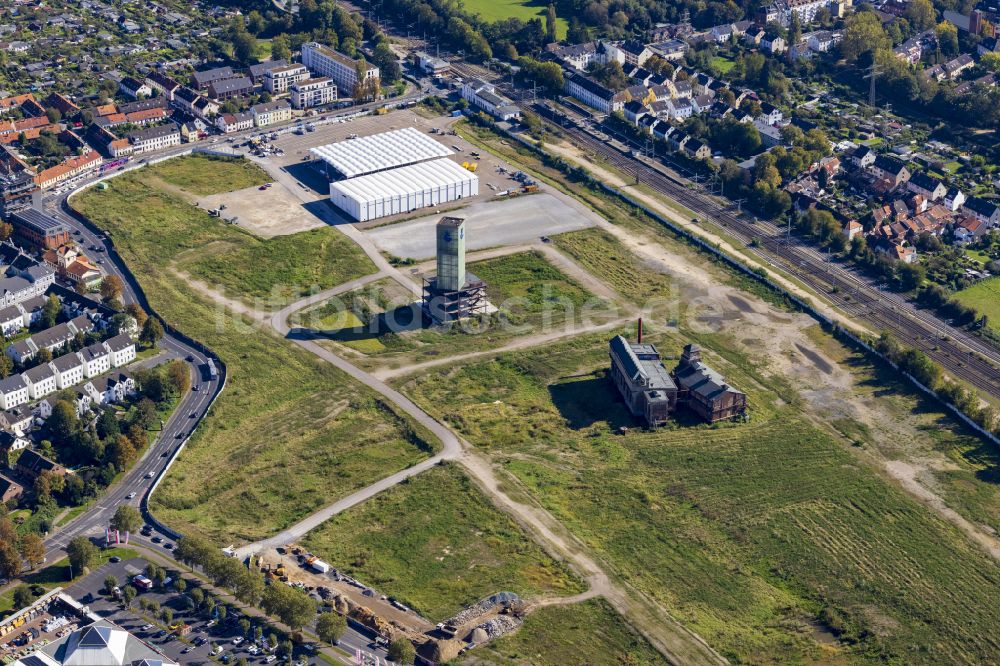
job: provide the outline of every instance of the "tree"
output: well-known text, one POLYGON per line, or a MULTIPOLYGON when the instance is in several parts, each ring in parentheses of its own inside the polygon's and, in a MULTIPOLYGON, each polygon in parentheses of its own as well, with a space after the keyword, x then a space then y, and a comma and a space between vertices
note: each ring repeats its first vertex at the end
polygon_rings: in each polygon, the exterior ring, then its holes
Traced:
POLYGON ((982 55, 980 61, 980 65, 991 72, 1000 73, 1000 53, 996 52, 989 52, 982 55))
POLYGON ((136 588, 131 585, 127 585, 122 588, 122 602, 126 609, 131 607, 131 605, 137 593, 136 588))
POLYGON ((178 395, 182 395, 188 391, 191 385, 191 375, 189 367, 185 362, 175 359, 168 364, 167 373, 169 382, 174 392, 178 395))
POLYGON ((228 614, 228 609, 227 605, 223 604, 219 604, 217 608, 217 615, 220 622, 224 622, 228 614))
POLYGON ((55 325, 59 314, 61 310, 61 304, 58 298, 55 294, 50 294, 43 308, 41 317, 44 327, 49 328, 55 325))
POLYGON ((104 277, 101 282, 100 289, 101 297, 105 302, 113 300, 120 300, 124 291, 124 284, 121 278, 113 273, 104 277))
POLYGON ((124 313, 133 318, 140 329, 143 327, 148 317, 142 307, 135 303, 130 303, 124 307, 124 313))
POLYGON ((5 354, 0 355, 0 379, 9 377, 14 368, 12 359, 5 354))
POLYGON ((911 0, 906 6, 904 13, 904 17, 910 24, 915 31, 922 32, 934 27, 936 22, 936 12, 931 0, 911 0))
POLYGON ((556 8, 553 3, 549 3, 546 10, 545 24, 546 40, 549 44, 557 41, 557 21, 556 8))
POLYGON ((878 15, 871 11, 857 11, 846 20, 843 40, 840 46, 842 55, 850 62, 854 62, 862 55, 890 48, 891 44, 889 38, 883 28, 878 15))
POLYGON ((388 649, 387 656, 389 660, 402 664, 412 664, 415 658, 415 651, 412 643, 408 638, 400 637, 391 642, 388 649))
POLYGON ((14 578, 20 574, 23 567, 23 561, 15 546, 15 541, 2 541, 0 544, 0 577, 8 579, 14 578))
POLYGON ((117 508, 110 522, 111 528, 123 532, 134 532, 140 528, 143 522, 140 514, 138 510, 132 506, 127 504, 120 504, 117 508))
POLYGON ((163 328, 159 321, 154 317, 150 317, 146 321, 142 329, 140 336, 140 342, 149 347, 155 347, 159 340, 163 338, 164 334, 163 328))
POLYGON ((270 585, 265 588, 261 602, 262 609, 277 617, 293 630, 299 630, 316 615, 316 602, 303 592, 285 585, 270 585))
POLYGON ((250 620, 244 617, 240 619, 238 623, 241 630, 241 634, 245 637, 249 637, 251 626, 250 620))
POLYGON ((12 224, 5 222, 0 222, 0 242, 8 240, 11 236, 13 232, 13 228, 12 224))
POLYGON ((70 541, 67 547, 67 552, 72 569, 75 575, 79 575, 89 568, 96 559, 98 554, 98 549, 86 536, 79 536, 70 541))
POLYGON ((186 580, 178 575, 177 579, 174 583, 174 588, 179 594, 183 594, 187 588, 187 584, 186 580))
POLYGON ((118 579, 113 575, 107 575, 104 580, 104 589, 107 594, 111 594, 113 592, 114 588, 118 587, 119 583, 118 579))
POLYGON ((173 613, 172 609, 168 607, 164 607, 161 611, 161 618, 165 624, 170 625, 173 623, 173 613))
POLYGON ((194 603, 196 607, 200 607, 203 603, 205 598, 204 591, 200 587, 196 587, 191 590, 189 595, 194 603))
POLYGON ((57 442, 62 443, 68 443, 76 435, 80 428, 80 422, 75 407, 70 403, 64 400, 57 400, 52 409, 52 413, 46 423, 52 433, 55 437, 57 442))
POLYGON ((124 435, 117 435, 105 449, 105 461, 114 465, 117 471, 121 471, 127 468, 130 463, 135 459, 136 453, 136 448, 128 437, 124 435))
POLYGON ((283 33, 274 37, 271 42, 271 56, 273 60, 288 60, 292 57, 291 53, 290 42, 287 34, 283 33))
POLYGON ((13 597, 14 610, 23 608, 27 606, 36 598, 30 586, 26 585, 20 585, 14 590, 13 597))
POLYGON ((29 568, 33 569, 44 562, 46 553, 43 540, 37 533, 31 532, 21 537, 19 544, 19 551, 22 557, 28 564, 29 568))
POLYGON ((338 613, 322 613, 317 617, 316 626, 316 633, 321 640, 332 645, 337 645, 347 627, 346 620, 343 616, 338 613))
POLYGON ((255 36, 261 35, 265 30, 267 26, 265 19, 258 10, 253 10, 247 15, 246 26, 249 32, 255 36))
POLYGON ((233 53, 234 59, 243 64, 249 64, 256 62, 257 40, 246 30, 236 32, 232 37, 233 53))

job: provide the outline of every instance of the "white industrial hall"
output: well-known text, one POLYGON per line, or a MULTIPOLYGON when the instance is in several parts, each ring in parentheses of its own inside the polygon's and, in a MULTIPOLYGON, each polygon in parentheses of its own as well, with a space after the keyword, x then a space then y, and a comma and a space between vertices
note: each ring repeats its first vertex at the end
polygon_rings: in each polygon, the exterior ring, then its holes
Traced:
POLYGON ((330 183, 330 200, 338 208, 357 221, 362 222, 416 210, 478 195, 479 180, 477 176, 453 161, 446 159, 440 159, 330 183))
POLYGON ((479 179, 473 172, 447 157, 455 155, 452 150, 412 127, 361 137, 314 148, 309 151, 330 179, 330 202, 358 223, 438 205, 479 195, 479 179))

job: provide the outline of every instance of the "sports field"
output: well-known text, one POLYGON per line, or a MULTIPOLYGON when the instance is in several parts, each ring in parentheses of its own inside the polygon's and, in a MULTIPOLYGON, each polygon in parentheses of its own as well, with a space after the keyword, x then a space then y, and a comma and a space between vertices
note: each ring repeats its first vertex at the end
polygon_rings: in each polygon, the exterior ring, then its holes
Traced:
MULTIPOLYGON (((544 25, 547 3, 536 0, 495 0, 462 0, 462 4, 467 12, 471 14, 477 14, 483 19, 490 22, 502 21, 511 18, 517 18, 526 22, 534 17, 542 20, 544 25)), ((567 20, 557 16, 557 36, 561 39, 565 37, 568 26, 567 20)))

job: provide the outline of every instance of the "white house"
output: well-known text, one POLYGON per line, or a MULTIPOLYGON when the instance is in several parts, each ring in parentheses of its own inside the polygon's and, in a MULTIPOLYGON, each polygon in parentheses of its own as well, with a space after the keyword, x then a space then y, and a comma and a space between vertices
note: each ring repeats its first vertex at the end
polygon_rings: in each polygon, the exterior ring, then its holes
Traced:
POLYGON ((11 432, 22 435, 28 431, 31 427, 33 417, 30 410, 25 406, 17 406, 10 409, 0 412, 0 423, 4 424, 11 432))
POLYGON ((55 370, 48 364, 44 363, 23 373, 22 376, 26 381, 28 388, 28 393, 31 398, 36 400, 54 392, 58 389, 55 370))
POLYGON ((293 84, 290 89, 290 99, 294 109, 304 109, 327 105, 336 101, 338 96, 338 90, 332 79, 328 77, 319 77, 304 80, 293 84))
POLYGON ((977 219, 987 224, 991 227, 997 227, 1000 223, 1000 206, 997 201, 984 199, 977 197, 969 197, 965 202, 963 208, 966 212, 972 215, 977 219))
POLYGON ((88 383, 85 387, 89 395, 96 396, 93 401, 99 404, 118 403, 124 402, 128 397, 136 392, 136 386, 134 378, 127 371, 119 371, 95 379, 88 383))
POLYGON ((590 106, 608 114, 621 110, 625 102, 625 94, 617 93, 607 88, 594 80, 576 73, 572 73, 565 79, 564 88, 568 94, 590 106))
POLYGON ((110 354, 111 358, 111 364, 115 367, 120 367, 129 363, 136 358, 136 354, 135 343, 129 335, 125 334, 120 334, 105 341, 103 344, 110 354))
POLYGON ((65 389, 73 386, 80 382, 84 379, 84 365, 79 355, 75 352, 71 352, 54 359, 48 364, 55 374, 57 387, 60 389, 65 389))
POLYGON ((966 200, 965 194, 957 188, 952 187, 946 194, 943 199, 943 204, 953 212, 957 212, 964 204, 966 200))
POLYGON ((274 124, 290 121, 292 118, 292 112, 290 104, 287 100, 278 100, 266 103, 262 103, 252 106, 250 110, 256 127, 265 127, 274 124))
POLYGON ((941 181, 922 172, 917 172, 912 174, 910 179, 907 183, 907 188, 913 193, 922 195, 927 201, 936 201, 943 198, 947 193, 947 189, 941 181))
POLYGON ((16 431, 0 430, 0 451, 13 452, 23 450, 29 445, 29 441, 23 437, 23 431, 16 431))
POLYGON ((25 322, 27 314, 19 304, 0 309, 0 332, 4 337, 9 337, 23 329, 27 325, 25 322))
POLYGON ((313 74, 333 79, 339 90, 347 91, 347 95, 353 95, 354 86, 358 81, 359 70, 366 81, 379 79, 379 69, 363 60, 356 60, 330 48, 314 42, 304 43, 301 49, 302 62, 313 74))
POLYGON ((5 410, 9 410, 19 405, 26 403, 29 399, 28 384, 20 374, 16 374, 6 378, 0 381, 0 406, 5 410))
POLYGON ((79 352, 83 365, 83 370, 85 378, 91 378, 99 375, 111 369, 111 353, 103 343, 96 343, 83 349, 79 352))
POLYGON ((267 70, 264 75, 264 88, 269 92, 273 94, 282 94, 288 92, 291 86, 295 83, 309 78, 309 71, 303 64, 292 64, 285 66, 267 70))
POLYGON ((254 124, 254 117, 252 113, 248 112, 238 112, 236 113, 223 113, 218 116, 216 120, 216 127, 222 132, 227 134, 247 130, 253 128, 254 124))

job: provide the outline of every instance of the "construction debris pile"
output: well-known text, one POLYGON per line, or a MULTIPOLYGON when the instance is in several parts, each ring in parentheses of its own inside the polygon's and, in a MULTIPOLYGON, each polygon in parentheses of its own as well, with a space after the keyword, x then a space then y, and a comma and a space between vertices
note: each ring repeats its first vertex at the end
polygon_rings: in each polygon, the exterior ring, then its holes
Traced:
POLYGON ((524 602, 514 592, 501 592, 482 600, 460 612, 450 619, 444 622, 445 626, 460 627, 472 621, 481 616, 496 610, 498 606, 515 611, 519 611, 523 609, 524 602))
POLYGON ((520 618, 510 615, 498 615, 477 626, 473 631, 469 641, 477 644, 498 638, 505 634, 515 630, 521 626, 522 622, 520 618))

